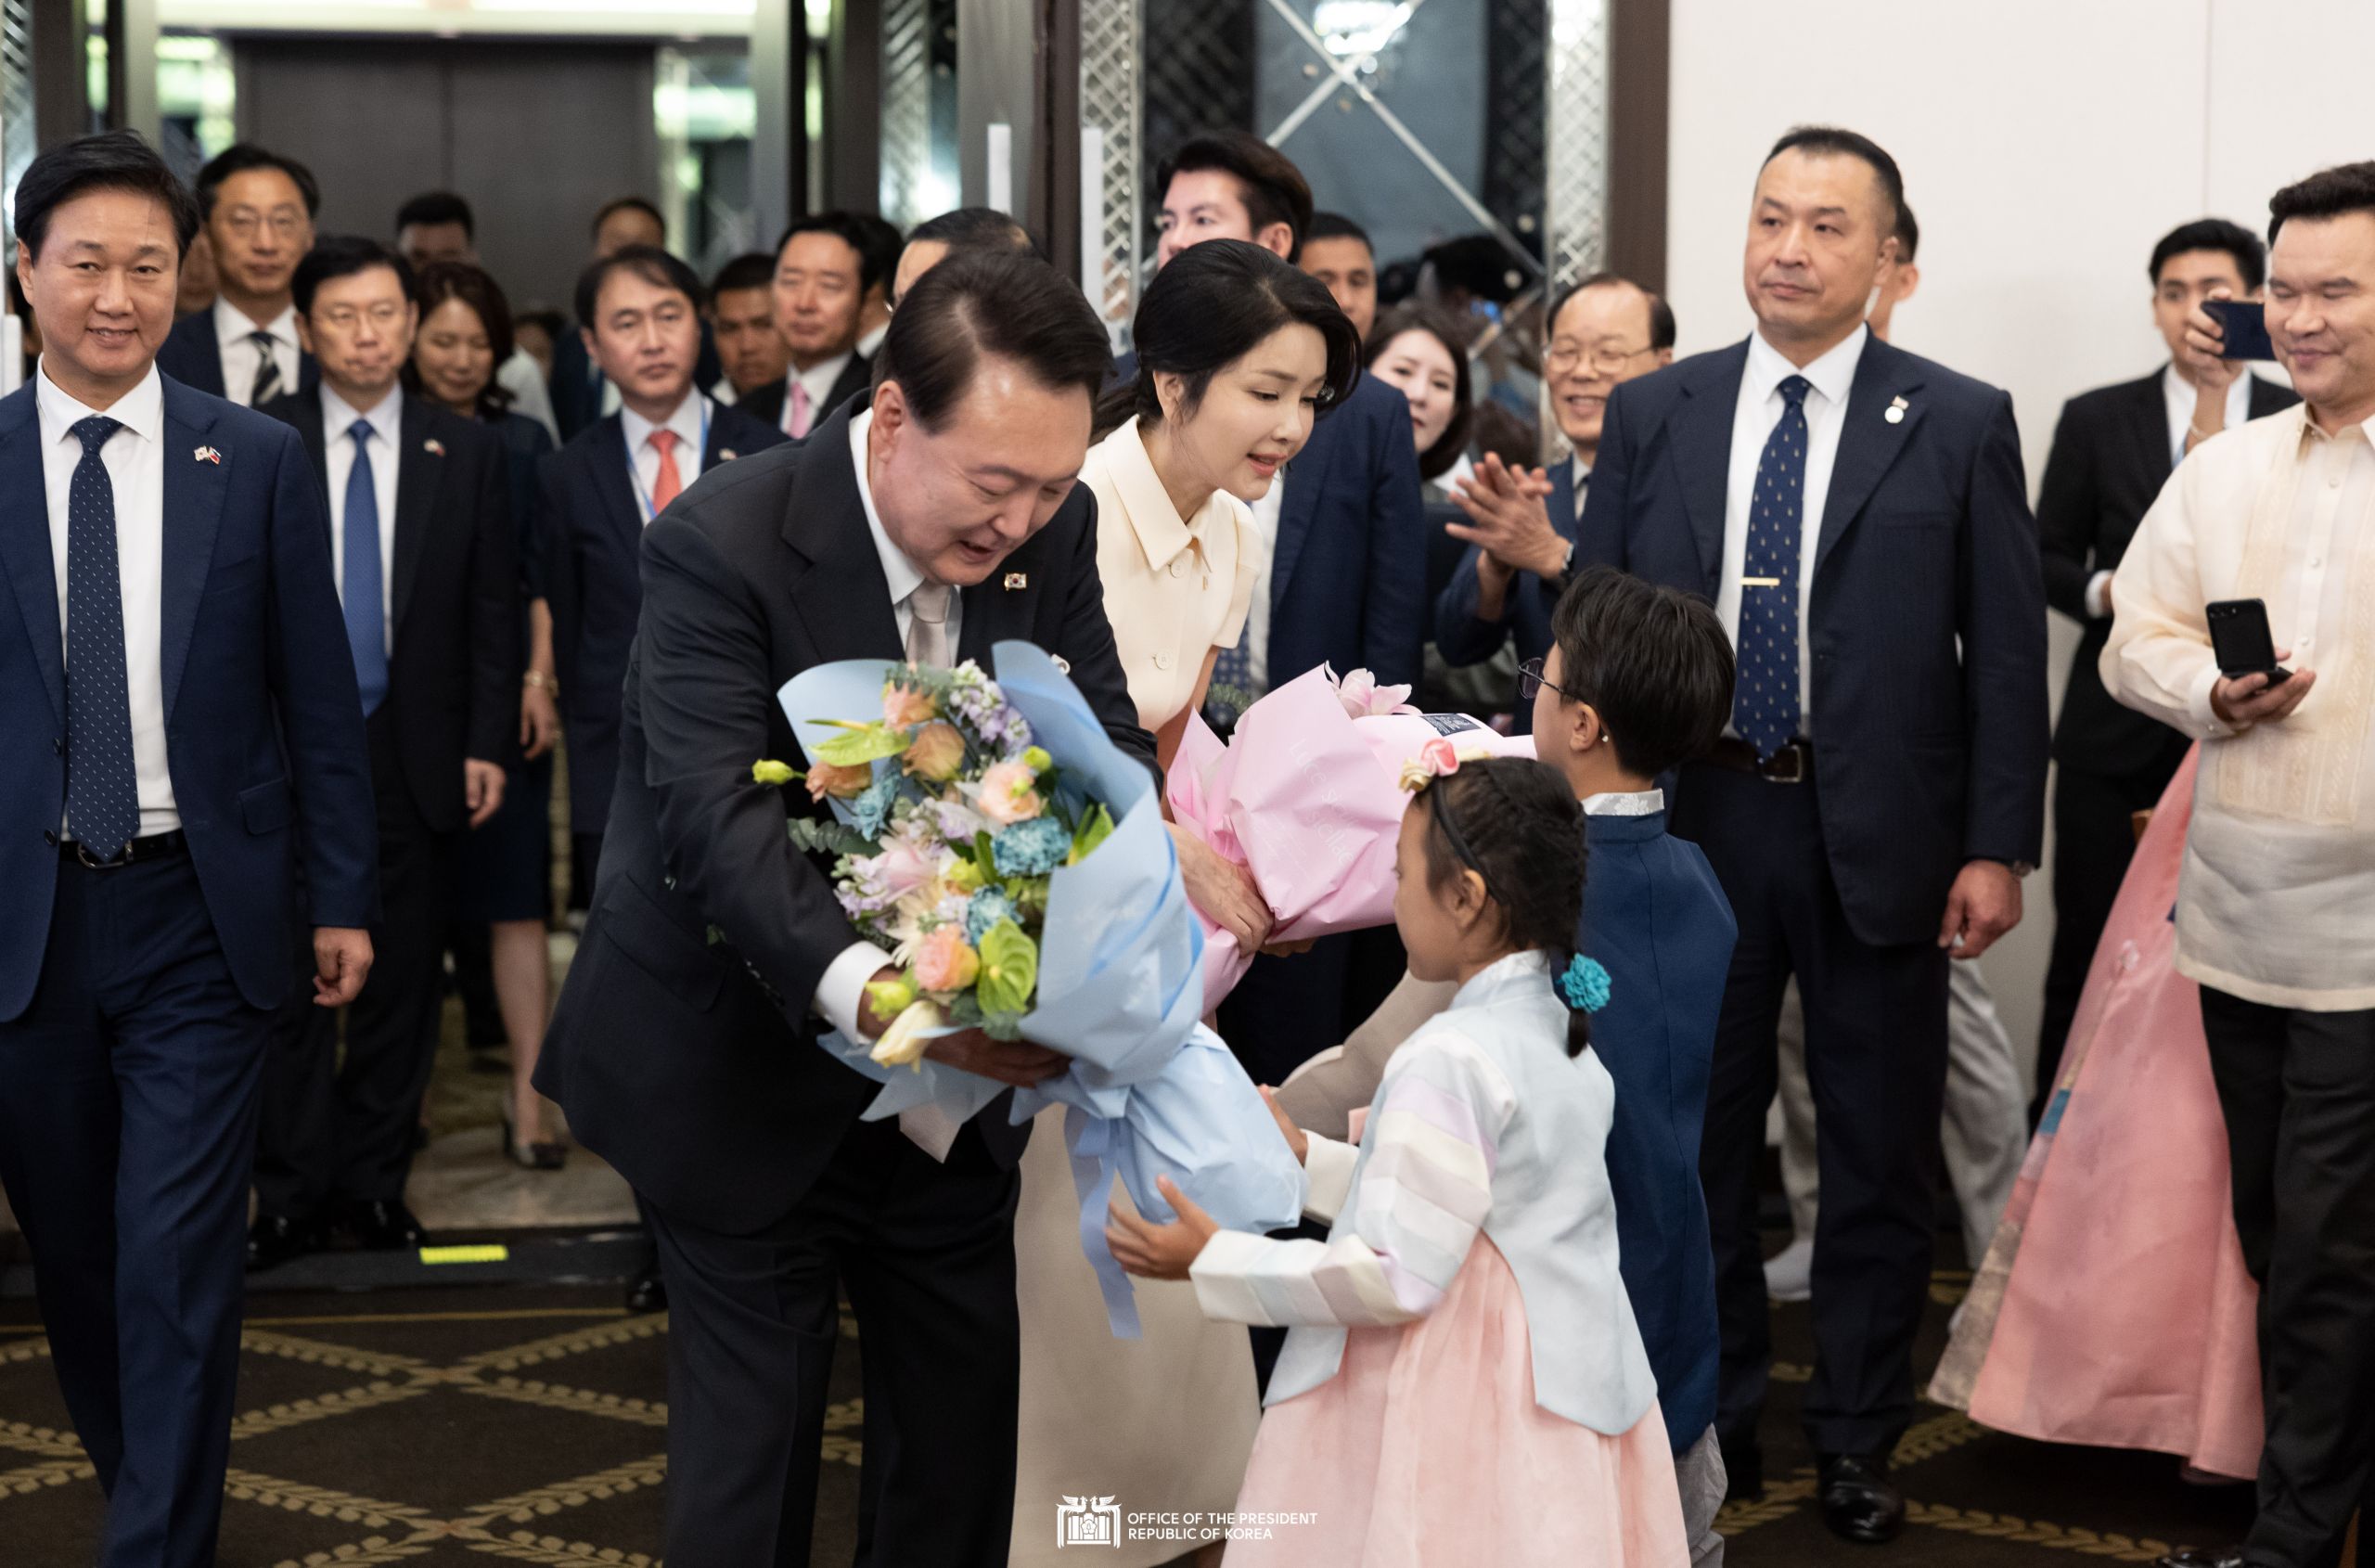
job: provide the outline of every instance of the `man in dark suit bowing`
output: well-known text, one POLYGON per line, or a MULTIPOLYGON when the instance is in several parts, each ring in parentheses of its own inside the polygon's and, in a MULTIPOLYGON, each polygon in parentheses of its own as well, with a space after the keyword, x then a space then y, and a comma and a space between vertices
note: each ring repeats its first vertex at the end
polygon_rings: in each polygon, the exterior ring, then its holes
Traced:
POLYGON ((418 322, 411 270, 394 251, 374 238, 328 237, 301 263, 292 283, 302 335, 322 367, 321 385, 267 406, 301 435, 331 521, 327 533, 368 739, 379 823, 381 913, 371 928, 379 958, 373 977, 345 1016, 345 1052, 337 1051, 337 1018, 318 1009, 288 1009, 267 1070, 250 1264, 264 1267, 318 1245, 328 1224, 342 1223, 368 1248, 416 1248, 422 1229, 404 1202, 416 1130, 435 1052, 443 929, 468 832, 497 811, 515 739, 522 660, 516 620, 517 534, 510 514, 507 446, 494 430, 405 394, 399 381, 418 322))
MULTIPOLYGON (((869 406, 839 409, 807 442, 742 460, 702 481, 645 533, 641 619, 626 676, 618 782, 594 906, 539 1065, 537 1086, 565 1106, 573 1131, 635 1185, 660 1240, 671 1309, 669 1553, 721 1568, 805 1563, 840 1288, 864 1321, 869 1425, 887 1434, 867 1444, 874 1561, 913 1568, 1004 1564, 1011 1531, 1019 1371, 1012 1227, 1026 1127, 1008 1126, 1003 1098, 960 1129, 857 1121, 877 1087, 815 1047, 818 1030, 879 1035, 863 986, 888 973, 888 957, 854 937, 823 870, 788 842, 787 814, 815 810, 805 795, 752 783, 752 761, 798 752, 775 692, 800 670, 841 659, 984 660, 997 640, 1027 639, 1058 655, 1117 741, 1152 763, 1152 739, 1136 727, 1096 573, 1094 502, 1076 483, 1108 356, 1102 328, 1076 288, 1027 255, 956 254, 918 280, 892 319, 869 406)), ((1061 1068, 1055 1053, 965 1033, 932 1047, 939 1059, 1008 1084, 1033 1084, 1061 1068)))
POLYGON ((535 525, 550 609, 569 769, 571 820, 578 869, 588 885, 594 880, 618 762, 621 693, 642 596, 638 562, 646 526, 698 479, 720 464, 785 440, 771 425, 702 395, 696 385, 703 287, 687 263, 657 248, 630 245, 593 263, 580 278, 575 299, 584 346, 605 378, 622 391, 622 409, 595 422, 543 463, 535 525))
POLYGON ((0 1177, 32 1251, 49 1353, 78 1435, 108 1500, 97 1561, 110 1568, 212 1563, 224 1489, 238 1361, 248 1184, 268 1028, 308 970, 322 1007, 352 1000, 370 967, 374 883, 372 805, 364 735, 315 482, 288 428, 159 375, 151 359, 173 322, 178 263, 198 222, 181 182, 136 135, 121 131, 68 143, 33 160, 15 189, 16 273, 45 350, 34 380, 0 405, 0 797, 10 816, 0 854, 0 1177), (298 866, 313 893, 304 970, 291 887, 298 866))
POLYGON ((2223 431, 2298 403, 2292 390, 2248 374, 2243 362, 2211 358, 2187 347, 2187 318, 2201 302, 2213 298, 2257 299, 2266 275, 2266 251, 2257 235, 2229 221, 2202 218, 2164 235, 2150 256, 2153 317, 2172 357, 2157 374, 2081 394, 2065 405, 2045 468, 2036 510, 2048 602, 2083 627, 2054 735, 2055 928, 2039 1040, 2033 1123, 2046 1109, 2094 953, 2133 854, 2132 814, 2155 806, 2191 743, 2189 738, 2111 698, 2097 667, 2112 625, 2108 585, 2141 520, 2188 450, 2223 431))
POLYGON ((1887 1457, 1912 1416, 1911 1349, 1930 1279, 1938 1128, 1946 1063, 1947 962, 1976 958, 2021 918, 2021 880, 2040 854, 2047 738, 2044 595, 2009 397, 1871 337, 1865 308, 1892 255, 1902 180, 1885 151, 1854 132, 1804 127, 1782 137, 1760 173, 1750 214, 1743 282, 1759 325, 1750 340, 1618 387, 1610 403, 1577 552, 1714 600, 1740 652, 1733 722, 1718 752, 1681 772, 1673 830, 1706 850, 1740 926, 1719 1029, 1701 1164, 1715 1250, 1724 1354, 1718 1426, 1735 1494, 1755 1496, 1762 1480, 1755 1434, 1769 1368, 1767 1305, 1758 1245, 1758 1183, 1783 986, 1795 974, 1804 1001, 1822 1196, 1812 1272, 1817 1364, 1804 1406, 1828 1523, 1849 1540, 1891 1539, 1904 1523, 1887 1457))

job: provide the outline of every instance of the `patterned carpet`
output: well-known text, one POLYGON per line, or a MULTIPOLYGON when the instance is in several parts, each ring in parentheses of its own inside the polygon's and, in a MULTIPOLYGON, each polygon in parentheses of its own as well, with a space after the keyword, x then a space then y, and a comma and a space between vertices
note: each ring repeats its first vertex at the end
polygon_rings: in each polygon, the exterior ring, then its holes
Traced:
MULTIPOLYGON (((655 1563, 661 1545, 666 1318, 625 1317, 608 1285, 490 1287, 260 1296, 251 1305, 221 1552, 225 1568, 510 1562, 583 1568, 655 1563)), ((1778 1308, 1778 1364, 1765 1445, 1774 1473, 1764 1499, 1726 1510, 1734 1568, 1780 1568, 1856 1562, 1957 1568, 2029 1568, 2082 1560, 2145 1563, 2173 1544, 2227 1542, 2249 1522, 2248 1488, 2188 1486, 2171 1458, 2049 1446, 1987 1433, 1954 1412, 1925 1407, 1897 1455, 1913 1521, 1900 1543, 1873 1551, 1842 1546, 1823 1530, 1793 1407, 1810 1353, 1804 1308, 1778 1308)), ((0 1562, 35 1568, 87 1563, 100 1498, 62 1410, 31 1302, 0 1301, 0 1562)), ((819 1565, 849 1562, 854 1543, 859 1418, 856 1326, 845 1317, 815 1553, 819 1565)), ((1941 1273, 1921 1354, 1925 1368, 1939 1354, 1962 1277, 1941 1273)))

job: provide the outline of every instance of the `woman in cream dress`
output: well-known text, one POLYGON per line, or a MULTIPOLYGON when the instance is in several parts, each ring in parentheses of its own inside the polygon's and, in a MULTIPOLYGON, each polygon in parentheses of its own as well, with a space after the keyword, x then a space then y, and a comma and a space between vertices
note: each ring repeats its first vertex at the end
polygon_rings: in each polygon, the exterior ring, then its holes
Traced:
MULTIPOLYGON (((1158 737, 1158 759, 1167 768, 1190 715, 1201 706, 1218 651, 1239 641, 1270 553, 1250 508, 1308 438, 1315 417, 1347 394, 1358 371, 1358 338, 1323 285, 1253 244, 1215 239, 1183 251, 1150 284, 1134 323, 1139 375, 1110 400, 1105 418, 1124 421, 1090 452, 1081 477, 1098 499, 1098 568, 1122 663, 1142 724, 1158 737)), ((1135 1281, 1142 1338, 1113 1339, 1095 1275, 1081 1248, 1077 1201, 1059 1108, 1042 1113, 1026 1151, 1016 1231, 1021 1362, 1018 1478, 1010 1562, 1017 1565, 1059 1562, 1058 1507, 1066 1497, 1111 1498, 1125 1522, 1119 1551, 1098 1559, 1117 1568, 1150 1568, 1188 1552, 1195 1541, 1128 1538, 1131 1514, 1224 1512, 1233 1507, 1261 1414, 1249 1342, 1242 1327, 1206 1321, 1188 1284, 1135 1281)), ((1267 940, 1270 915, 1248 876, 1192 838, 1175 833, 1190 899, 1251 949, 1267 940)))

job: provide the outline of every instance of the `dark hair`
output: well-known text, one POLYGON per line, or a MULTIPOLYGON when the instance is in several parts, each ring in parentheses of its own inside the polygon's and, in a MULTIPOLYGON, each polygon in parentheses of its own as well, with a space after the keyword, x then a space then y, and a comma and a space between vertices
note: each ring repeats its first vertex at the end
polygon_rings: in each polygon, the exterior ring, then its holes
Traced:
POLYGON ((859 247, 862 262, 863 291, 870 293, 879 288, 887 295, 905 242, 898 227, 875 213, 859 212, 852 214, 853 220, 865 238, 859 247))
POLYGON ((608 200, 596 212, 589 228, 589 236, 597 238, 604 225, 612 214, 623 211, 635 211, 647 215, 659 226, 664 240, 667 229, 665 217, 652 201, 640 196, 627 195, 608 200))
POLYGON ((1050 389, 1080 388, 1094 401, 1103 386, 1112 363, 1105 328, 1079 288, 1036 256, 1007 251, 973 251, 952 255, 916 282, 894 313, 873 363, 873 388, 896 381, 915 418, 929 431, 937 431, 969 389, 982 357, 1013 359, 1050 389))
POLYGON ((1431 481, 1450 469, 1466 449, 1473 403, 1471 377, 1468 355, 1454 328, 1439 311, 1412 302, 1391 308, 1375 322, 1364 350, 1363 366, 1370 367, 1396 338, 1414 330, 1432 337, 1444 348, 1454 366, 1454 413, 1437 442, 1418 456, 1421 481, 1431 481))
POLYGON ((320 201, 319 186, 312 172, 305 165, 251 143, 238 141, 201 166, 196 180, 196 193, 201 214, 210 218, 221 186, 234 175, 262 168, 281 171, 298 188, 310 217, 317 216, 320 201))
POLYGON ((1185 378, 1182 417, 1192 414, 1217 372, 1239 359, 1276 331, 1298 321, 1318 330, 1325 345, 1326 369, 1317 409, 1323 416, 1348 398, 1361 372, 1359 335, 1324 284, 1260 245, 1238 239, 1215 239, 1190 247, 1155 275, 1141 298, 1132 328, 1138 366, 1136 379, 1109 393, 1100 403, 1098 427, 1118 426, 1134 414, 1150 427, 1163 418, 1154 377, 1161 372, 1185 378))
POLYGON ((199 226, 199 213, 190 193, 154 149, 135 132, 121 130, 70 140, 36 156, 24 171, 15 190, 13 230, 29 253, 37 260, 55 211, 68 201, 94 190, 113 189, 151 198, 164 206, 173 223, 180 253, 186 253, 199 226))
POLYGON ((985 207, 959 208, 921 222, 906 235, 906 243, 929 240, 945 244, 953 251, 977 246, 1029 252, 1035 247, 1024 226, 1006 213, 985 207))
POLYGON ((798 235, 812 233, 828 234, 847 244, 859 261, 859 294, 868 293, 879 285, 885 285, 895 269, 900 247, 895 229, 882 224, 892 242, 886 261, 879 238, 869 228, 869 224, 882 222, 854 212, 837 210, 809 214, 791 223, 783 232, 774 251, 778 261, 785 247, 798 235))
POLYGON ((2270 200, 2269 239, 2272 244, 2283 223, 2292 218, 2329 218, 2355 212, 2375 212, 2375 161, 2360 161, 2332 166, 2279 190, 2270 200))
POLYGON ((1732 712, 1737 666, 1729 639, 1714 608, 1699 598, 1601 565, 1578 574, 1562 594, 1552 615, 1552 637, 1560 656, 1560 695, 1597 709, 1619 763, 1628 774, 1654 778, 1713 749, 1732 712))
POLYGON ((1308 233, 1303 236, 1304 243, 1321 239, 1350 238, 1357 240, 1375 256, 1375 245, 1367 230, 1349 217, 1331 212, 1317 212, 1313 216, 1308 233))
POLYGON ((414 272, 399 252, 382 240, 362 236, 323 236, 297 264, 291 279, 292 301, 299 315, 308 315, 319 288, 327 282, 382 266, 394 273, 405 300, 417 302, 419 297, 414 272))
POLYGON ((475 224, 472 209, 465 199, 454 192, 437 191, 417 195, 405 201, 397 212, 394 227, 399 236, 405 227, 416 225, 430 226, 458 224, 469 238, 475 238, 475 224))
POLYGON ((1909 205, 1901 199, 1898 203, 1898 214, 1894 235, 1898 243, 1897 263, 1908 264, 1915 261, 1919 240, 1919 226, 1909 205))
MULTIPOLYGON (((511 358, 517 345, 510 313, 501 289, 490 275, 475 264, 450 262, 432 263, 419 272, 416 289, 424 326, 430 314, 448 300, 457 301, 475 312, 489 341, 493 357, 491 372, 478 397, 480 416, 490 420, 497 419, 509 411, 514 396, 497 379, 501 366, 511 358)), ((423 389, 410 355, 401 371, 406 390, 419 396, 423 389)))
POLYGON ((776 264, 774 257, 763 252, 750 252, 734 257, 718 269, 709 286, 709 293, 712 301, 721 293, 771 288, 776 264))
POLYGON ((1482 233, 1457 237, 1431 247, 1423 256, 1440 286, 1458 289, 1478 299, 1506 305, 1515 300, 1524 286, 1524 277, 1508 250, 1495 238, 1482 233))
POLYGON ((579 323, 592 328, 601 289, 612 272, 625 270, 656 286, 683 292, 697 311, 704 307, 708 297, 699 277, 686 262, 657 247, 635 245, 623 247, 610 256, 591 263, 579 277, 573 297, 579 323))
POLYGON ((1313 199, 1308 183, 1292 161, 1260 137, 1243 130, 1225 129, 1201 134, 1182 144, 1158 164, 1154 190, 1158 204, 1165 198, 1172 181, 1180 174, 1211 171, 1225 173, 1236 178, 1254 232, 1282 222, 1290 228, 1288 260, 1295 260, 1314 221, 1313 199))
POLYGON ((1890 206, 1886 230, 1893 235, 1906 204, 1904 183, 1900 169, 1894 158, 1875 142, 1858 133, 1840 127, 1815 125, 1795 126, 1778 138, 1767 155, 1766 164, 1784 152, 1794 149, 1816 155, 1841 155, 1853 157, 1867 163, 1874 173, 1890 206))
POLYGON ((546 332, 547 337, 557 342, 569 329, 569 322, 558 310, 546 307, 534 307, 515 312, 512 317, 516 348, 518 329, 523 327, 534 327, 546 332))
POLYGON ((2175 256, 2192 251, 2224 251, 2232 258, 2246 292, 2255 292, 2264 285, 2266 273, 2266 248, 2256 235, 2231 221, 2216 218, 2203 218, 2179 225, 2162 238, 2152 250, 2148 273, 2157 289, 2163 268, 2175 256))
POLYGON ((1473 406, 1470 437, 1472 447, 1479 456, 1497 454, 1511 467, 1532 467, 1541 456, 1541 440, 1536 426, 1497 400, 1489 397, 1473 406))
MULTIPOLYGON (((1562 970, 1577 950, 1586 875, 1586 848, 1579 806, 1565 778, 1551 765, 1526 757, 1489 757, 1463 762, 1456 773, 1433 780, 1410 808, 1428 812, 1427 881, 1433 892, 1466 869, 1475 872, 1499 913, 1501 938, 1512 952, 1542 951, 1562 970)), ((1581 1009, 1569 1009, 1568 1056, 1579 1057, 1589 1043, 1588 1015, 1581 1009)))
POLYGON ((1588 275, 1559 293, 1545 319, 1545 338, 1555 336, 1557 322, 1568 304, 1582 292, 1595 288, 1624 287, 1638 291, 1648 301, 1650 334, 1649 348, 1654 351, 1673 348, 1677 339, 1675 314, 1661 293, 1616 272, 1603 271, 1588 275))

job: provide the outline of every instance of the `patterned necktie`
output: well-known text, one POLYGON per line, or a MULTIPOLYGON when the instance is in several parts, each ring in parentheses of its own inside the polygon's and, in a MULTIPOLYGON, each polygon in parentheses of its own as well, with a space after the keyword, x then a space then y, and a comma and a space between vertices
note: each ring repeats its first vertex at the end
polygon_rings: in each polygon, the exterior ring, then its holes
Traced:
POLYGON ((259 409, 281 394, 283 390, 280 372, 275 350, 276 341, 269 332, 259 330, 248 335, 259 353, 258 367, 252 384, 249 406, 259 409))
POLYGON ((1803 405, 1811 383, 1794 374, 1778 385, 1786 405, 1761 454, 1752 497, 1741 581, 1734 727, 1763 761, 1773 756, 1796 735, 1800 724, 1799 591, 1804 490, 1808 429, 1803 405))
POLYGON ((110 418, 93 416, 71 427, 83 450, 71 479, 69 495, 66 690, 68 736, 67 825, 92 856, 112 859, 137 831, 139 806, 130 715, 120 566, 112 484, 101 457, 101 448, 122 425, 110 418))
POLYGON ((658 454, 658 466, 651 496, 653 517, 665 510, 681 493, 683 486, 680 471, 674 455, 680 438, 674 431, 662 428, 652 431, 646 440, 658 454))
POLYGON ((795 378, 790 382, 785 408, 784 432, 794 439, 803 439, 810 431, 812 414, 809 394, 803 383, 795 378))
POLYGON ((349 428, 355 452, 346 489, 342 526, 343 550, 341 594, 343 613, 364 712, 367 718, 388 695, 389 680, 379 521, 376 487, 368 445, 372 427, 360 418, 349 428))
POLYGON ((952 591, 950 585, 926 580, 912 591, 907 601, 912 615, 905 641, 906 657, 910 662, 924 668, 947 668, 953 663, 945 628, 952 591))

